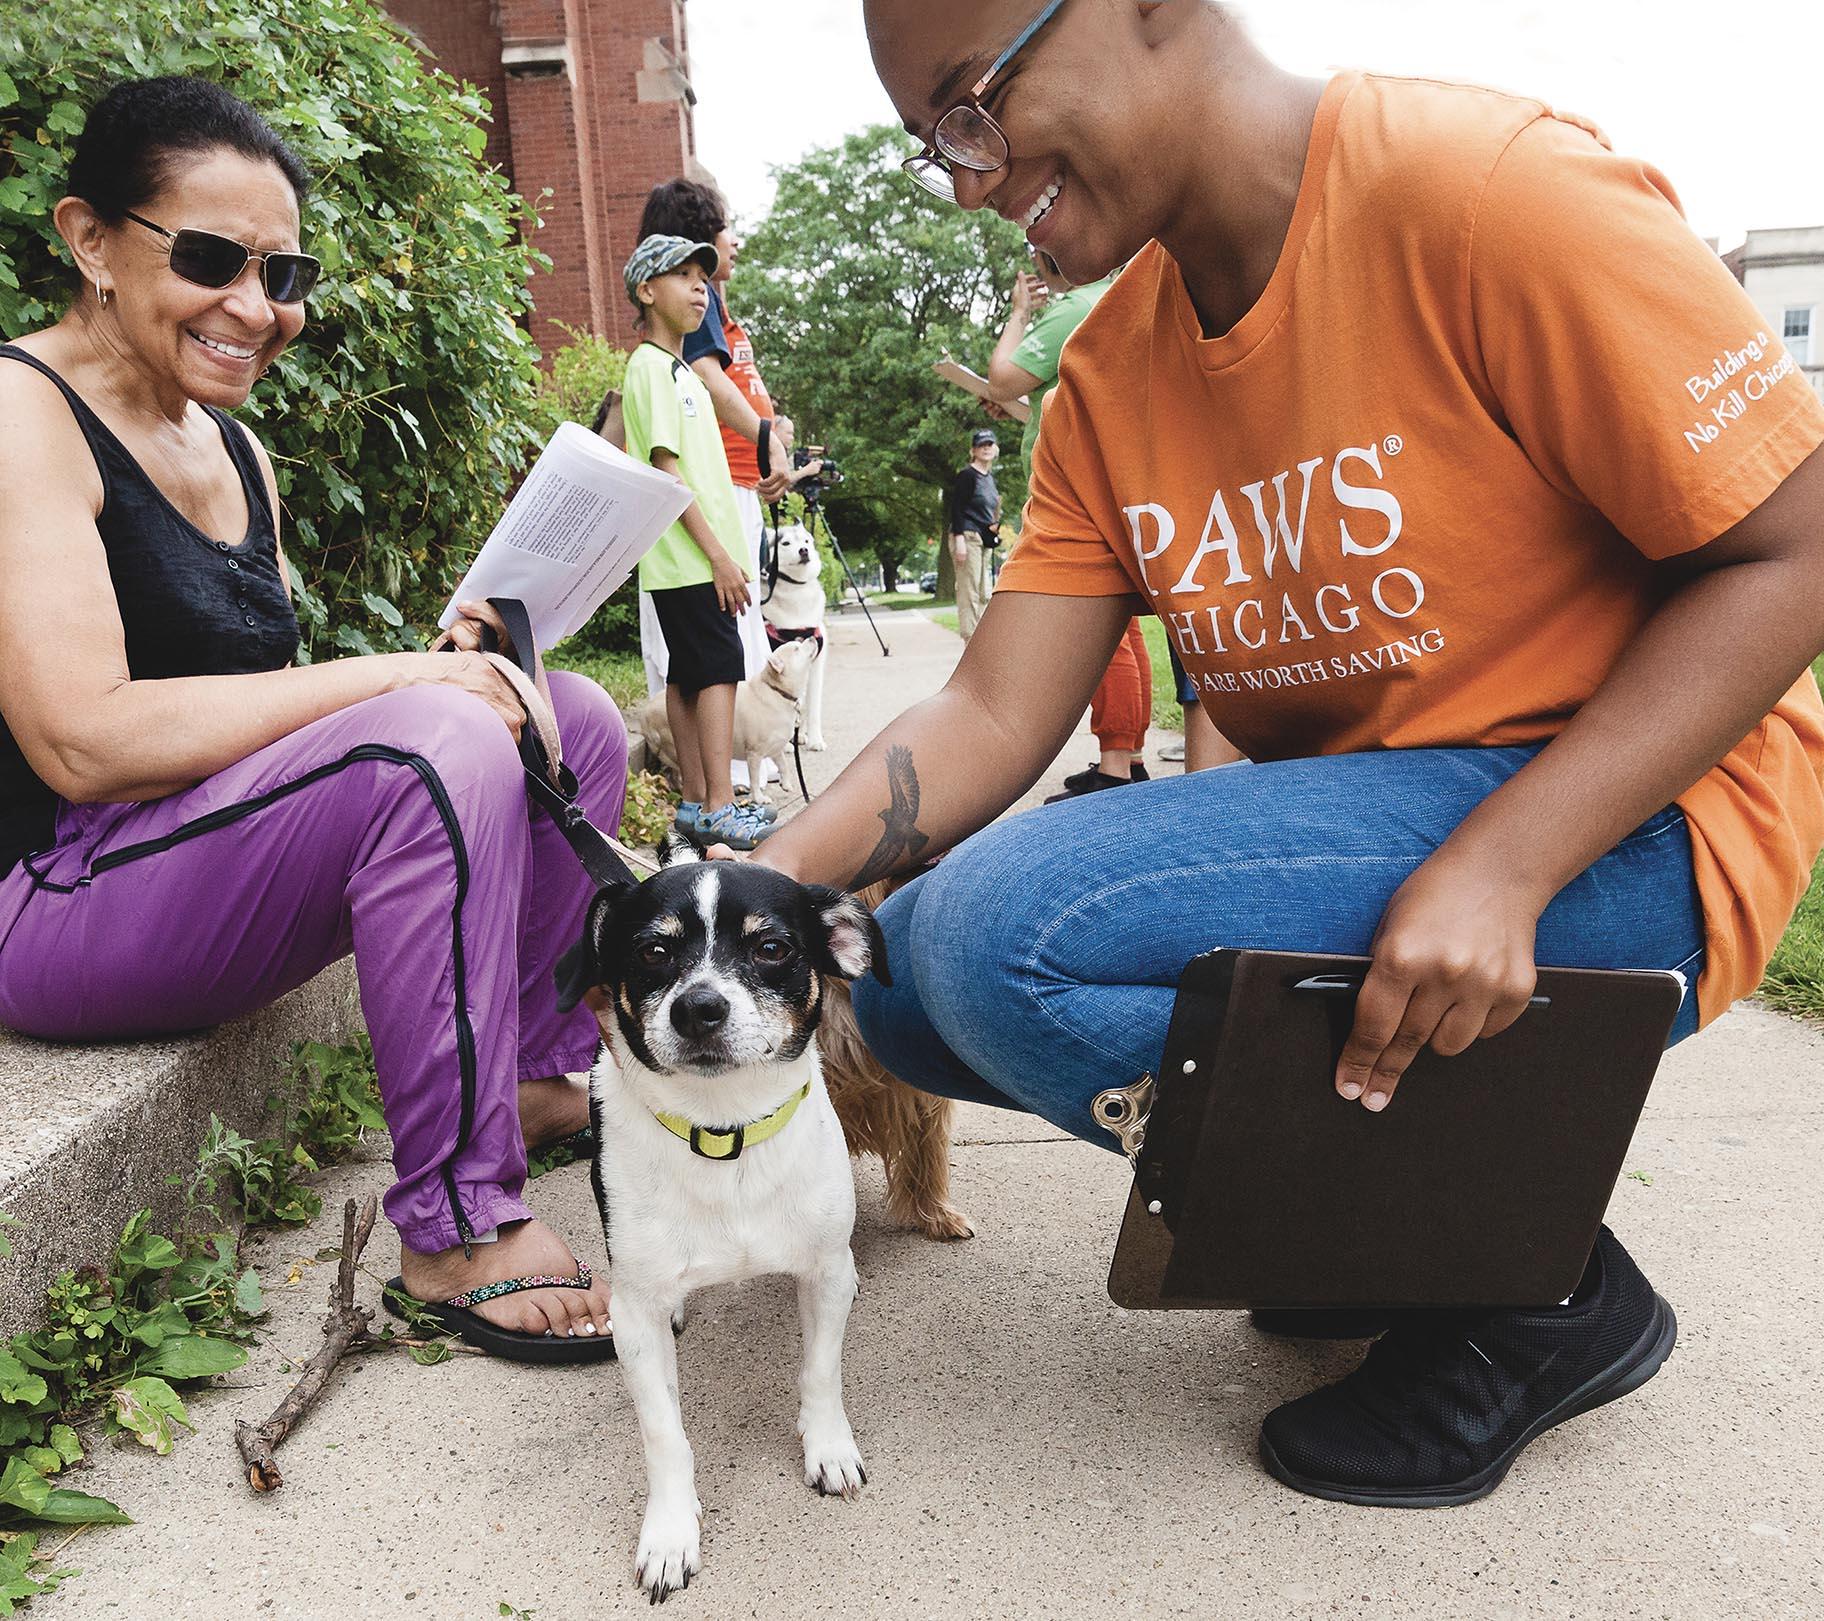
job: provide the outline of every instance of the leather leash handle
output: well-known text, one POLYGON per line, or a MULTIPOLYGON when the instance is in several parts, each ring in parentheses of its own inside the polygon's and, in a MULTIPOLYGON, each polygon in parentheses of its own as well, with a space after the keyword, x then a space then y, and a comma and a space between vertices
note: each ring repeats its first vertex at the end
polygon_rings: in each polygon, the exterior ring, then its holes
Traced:
MULTIPOLYGON (((518 748, 530 797, 550 816, 597 888, 607 888, 636 882, 633 872, 617 852, 614 842, 591 823, 577 801, 579 785, 573 771, 559 759, 554 761, 544 742, 526 692, 520 692, 528 711, 528 723, 522 727, 518 748)), ((531 698, 538 700, 552 717, 550 725, 554 742, 558 737, 548 689, 527 610, 520 599, 490 597, 489 602, 507 630, 511 646, 503 649, 491 626, 482 625, 482 650, 517 668, 532 688, 531 698)))
MULTIPOLYGON (((776 589, 778 576, 777 549, 782 523, 780 502, 770 502, 767 508, 771 523, 771 546, 768 545, 765 524, 762 533, 760 566, 764 588, 760 600, 762 607, 770 601, 776 589)), ((771 444, 773 424, 771 419, 760 418, 756 445, 758 466, 763 479, 771 475, 771 444)))

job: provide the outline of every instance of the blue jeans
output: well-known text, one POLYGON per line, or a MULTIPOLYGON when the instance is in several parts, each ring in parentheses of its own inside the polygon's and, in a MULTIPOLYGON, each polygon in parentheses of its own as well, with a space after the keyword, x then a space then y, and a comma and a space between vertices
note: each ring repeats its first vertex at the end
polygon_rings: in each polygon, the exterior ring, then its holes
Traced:
MULTIPOLYGON (((1394 751, 1231 766, 1064 801, 992 825, 887 901, 880 912, 893 988, 868 977, 853 988, 861 1030, 880 1061, 907 1082, 929 1092, 1032 1112, 1095 1144, 1118 1146, 1089 1114, 1095 1094, 1159 1069, 1180 973, 1192 958, 1223 947, 1364 955, 1392 894, 1481 801, 1533 756, 1534 747, 1394 751)), ((1674 1043, 1696 1030, 1695 984, 1703 964, 1703 921, 1684 816, 1674 806, 1658 813, 1557 895, 1538 924, 1536 960, 1547 966, 1679 969, 1689 986, 1670 1039, 1674 1043)))

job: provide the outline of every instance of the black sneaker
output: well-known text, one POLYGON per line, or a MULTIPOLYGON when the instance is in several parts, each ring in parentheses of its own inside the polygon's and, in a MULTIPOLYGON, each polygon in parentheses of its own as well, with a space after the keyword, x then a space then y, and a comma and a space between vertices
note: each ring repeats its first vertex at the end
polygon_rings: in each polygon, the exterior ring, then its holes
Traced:
POLYGON ((1493 1313, 1401 1312, 1356 1371, 1340 1382, 1275 1409, 1261 1425, 1260 1452, 1265 1467, 1280 1480, 1310 1495, 1361 1505, 1431 1507, 1468 1503, 1494 1490, 1524 1447, 1545 1430, 1633 1390, 1653 1377, 1677 1340, 1675 1315, 1605 1226, 1578 1289, 1566 1307, 1493 1313))
POLYGON ((1085 771, 1067 776, 1064 780, 1064 792, 1048 797, 1045 803, 1055 803, 1099 791, 1130 785, 1135 782, 1148 781, 1150 777, 1142 761, 1135 757, 1131 767, 1131 776, 1127 778, 1114 777, 1101 772, 1097 762, 1092 762, 1085 771))
POLYGON ((1261 1308, 1249 1312, 1251 1325, 1259 1332, 1277 1337, 1333 1341, 1376 1338, 1390 1328, 1394 1315, 1389 1310, 1366 1308, 1306 1309, 1261 1308))

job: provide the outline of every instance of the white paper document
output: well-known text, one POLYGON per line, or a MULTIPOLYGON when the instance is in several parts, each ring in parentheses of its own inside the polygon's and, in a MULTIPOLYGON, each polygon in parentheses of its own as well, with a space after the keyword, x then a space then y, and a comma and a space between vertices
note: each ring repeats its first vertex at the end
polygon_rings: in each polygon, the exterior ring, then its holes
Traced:
POLYGON ((456 619, 456 602, 511 596, 524 602, 540 650, 549 649, 581 628, 609 596, 627 580, 642 557, 692 502, 692 492, 682 481, 636 461, 577 423, 561 423, 470 567, 438 623, 445 629, 456 619))
MULTIPOLYGON (((946 355, 942 361, 935 363, 933 368, 939 376, 985 401, 993 402, 992 390, 988 380, 946 355)), ((1030 405, 1025 399, 1001 406, 1017 422, 1025 425, 1030 415, 1030 405)))

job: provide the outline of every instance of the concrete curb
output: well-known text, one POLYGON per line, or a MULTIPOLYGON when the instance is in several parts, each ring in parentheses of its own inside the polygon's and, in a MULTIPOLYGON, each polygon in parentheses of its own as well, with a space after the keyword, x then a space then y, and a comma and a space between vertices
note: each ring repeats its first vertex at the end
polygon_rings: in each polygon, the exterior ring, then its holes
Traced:
POLYGON ((265 1101, 280 1081, 292 1042, 308 1039, 342 1043, 361 1026, 352 960, 346 958, 266 1010, 201 1034, 164 1041, 79 1045, 38 1041, 0 1030, 0 1094, 7 1102, 0 1124, 0 1207, 20 1224, 7 1232, 15 1252, 0 1268, 0 1337, 17 1332, 41 1320, 44 1290, 63 1270, 108 1257, 128 1216, 148 1205, 162 1222, 176 1216, 182 1198, 166 1179, 193 1171, 211 1111, 233 1128, 253 1134, 265 1115, 265 1101))

